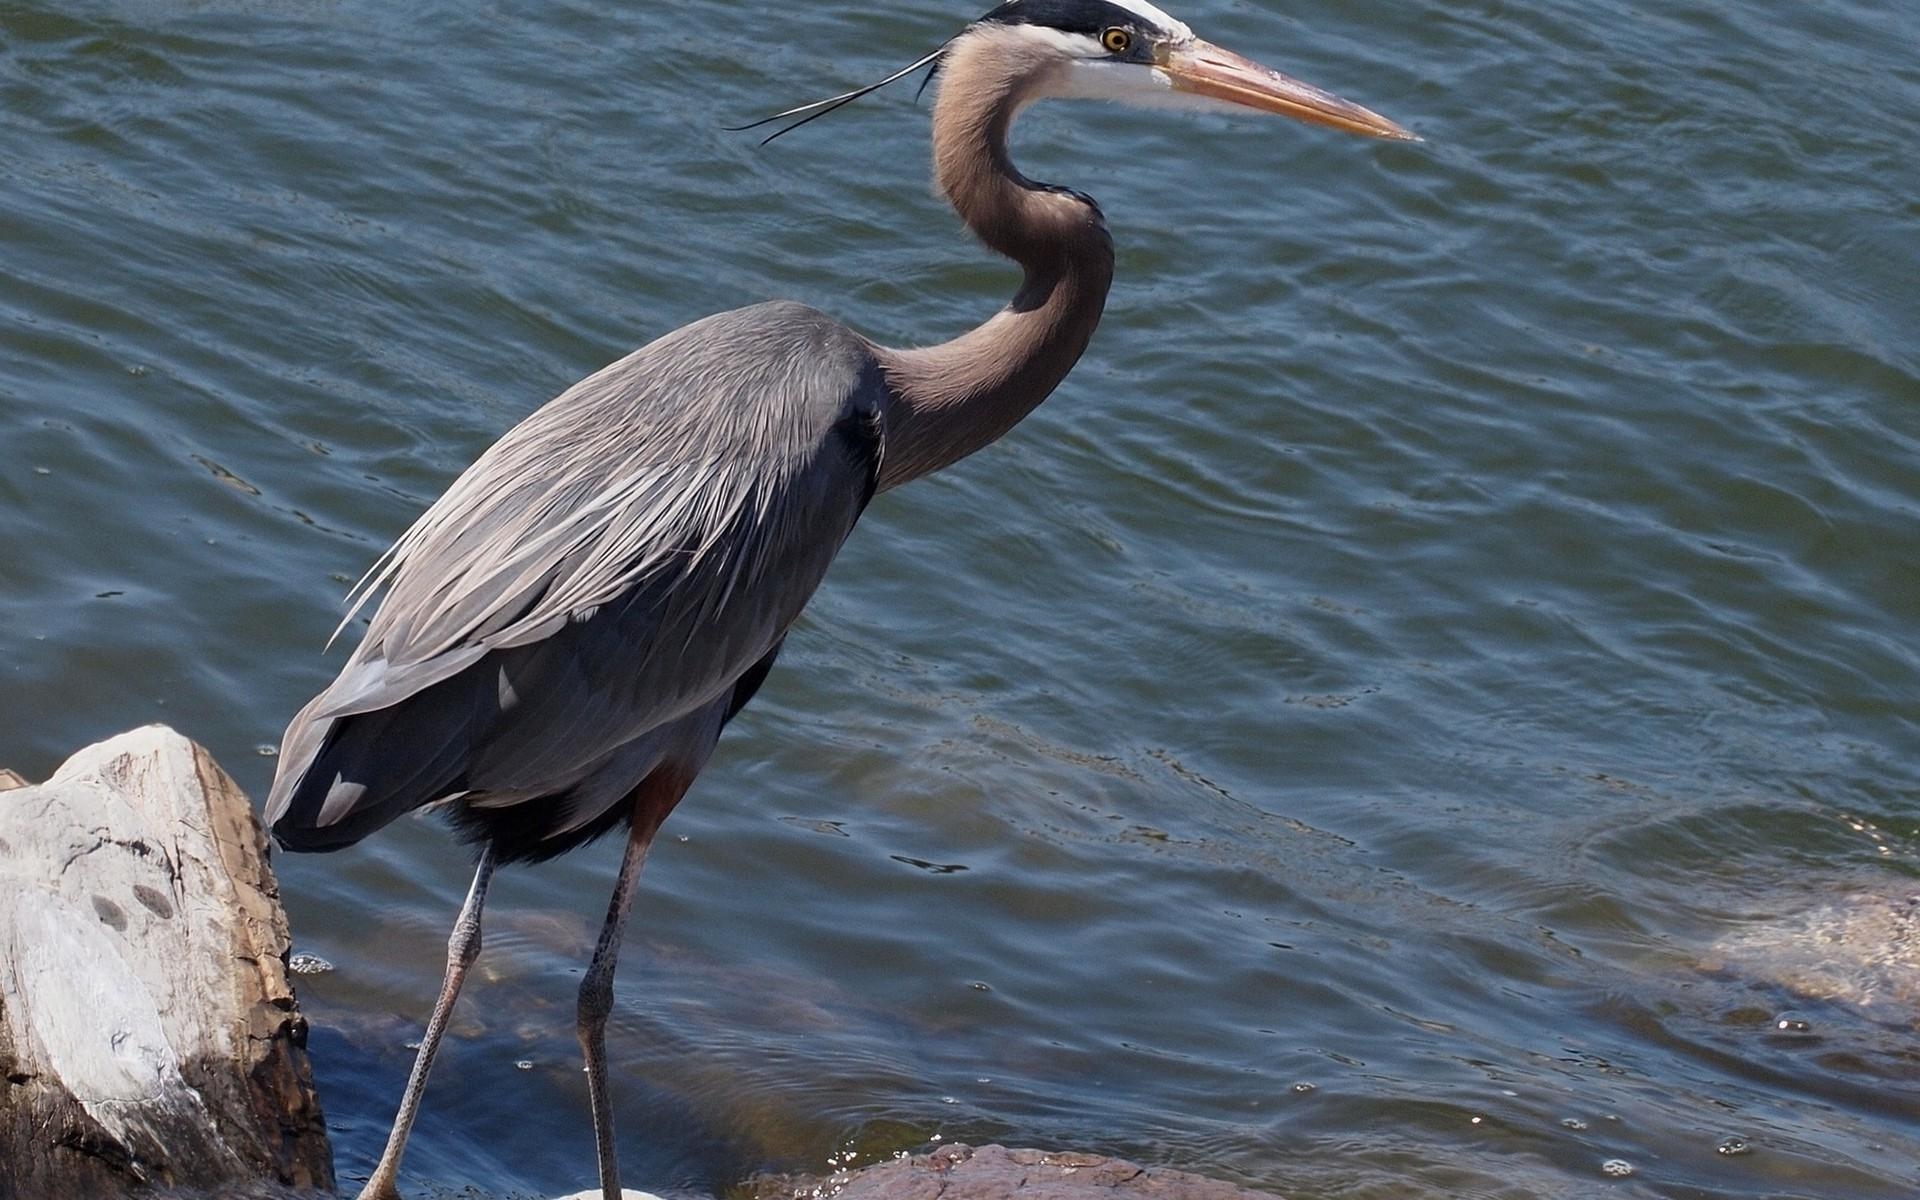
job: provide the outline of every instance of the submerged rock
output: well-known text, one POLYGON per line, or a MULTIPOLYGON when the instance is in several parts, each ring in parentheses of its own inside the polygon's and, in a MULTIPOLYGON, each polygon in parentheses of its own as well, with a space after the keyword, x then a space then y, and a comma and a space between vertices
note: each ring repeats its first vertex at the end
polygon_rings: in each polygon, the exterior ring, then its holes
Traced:
POLYGON ((782 1177, 761 1180, 752 1194, 756 1200, 1084 1200, 1125 1200, 1130 1197, 1157 1200, 1273 1200, 1272 1196, 1181 1171, 1146 1167, 1101 1155, 953 1144, 927 1154, 902 1158, 820 1178, 782 1177))
POLYGON ((1702 968, 1775 984, 1804 998, 1853 1006, 1883 1020, 1912 1022, 1920 1008, 1920 895, 1892 888, 1882 891, 1858 890, 1757 925, 1745 926, 1719 939, 1701 958, 1702 968))

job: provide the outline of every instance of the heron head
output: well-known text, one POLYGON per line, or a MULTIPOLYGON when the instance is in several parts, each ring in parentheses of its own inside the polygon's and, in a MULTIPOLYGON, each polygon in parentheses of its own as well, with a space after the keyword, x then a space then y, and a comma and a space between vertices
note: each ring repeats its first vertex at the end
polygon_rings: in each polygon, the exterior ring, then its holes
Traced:
POLYGON ((1379 114, 1198 38, 1188 27, 1147 0, 1005 0, 949 42, 907 67, 869 85, 732 128, 743 130, 789 120, 764 140, 770 141, 927 66, 937 73, 953 56, 1000 52, 1019 56, 1023 70, 1004 79, 1017 105, 1044 98, 1100 99, 1153 107, 1211 111, 1265 111, 1351 132, 1394 140, 1419 141, 1418 136, 1379 114))
POLYGON ((1055 66, 1038 85, 1034 97, 1098 99, 1151 107, 1211 111, 1264 111, 1351 132, 1395 140, 1418 141, 1417 136, 1379 114, 1198 38, 1189 27, 1145 0, 1006 0, 969 29, 1008 33, 1041 51, 1055 66))

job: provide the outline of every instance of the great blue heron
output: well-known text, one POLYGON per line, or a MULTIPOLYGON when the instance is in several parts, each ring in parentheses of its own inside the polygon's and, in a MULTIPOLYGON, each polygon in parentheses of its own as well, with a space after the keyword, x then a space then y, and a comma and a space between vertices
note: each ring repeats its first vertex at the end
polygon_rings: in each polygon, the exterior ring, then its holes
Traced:
MULTIPOLYGON (((908 351, 881 346, 806 306, 773 302, 711 317, 671 333, 578 383, 516 426, 455 481, 361 582, 353 612, 383 585, 387 594, 339 677, 292 720, 266 812, 278 844, 296 852, 341 849, 419 807, 439 805, 478 851, 478 869, 449 941, 448 968, 385 1150, 361 1200, 389 1200, 426 1078, 465 972, 480 951, 480 911, 496 863, 546 860, 627 823, 627 842, 604 927, 579 990, 577 1030, 587 1065, 601 1185, 608 1200, 620 1196, 603 1046, 615 961, 641 865, 655 833, 709 758, 721 731, 762 685, 788 631, 872 496, 949 465, 998 439, 1053 391, 1089 343, 1110 285, 1114 253, 1099 207, 1081 192, 1028 180, 1007 157, 1008 129, 1024 106, 1045 98, 1109 99, 1163 107, 1259 109, 1374 137, 1415 140, 1384 117, 1209 44, 1146 0, 1007 0, 908 70, 931 65, 941 79, 931 132, 937 185, 981 242, 1022 266, 1025 280, 1009 305, 948 343, 908 351)), ((866 88, 778 115, 801 124, 873 89, 866 88)))

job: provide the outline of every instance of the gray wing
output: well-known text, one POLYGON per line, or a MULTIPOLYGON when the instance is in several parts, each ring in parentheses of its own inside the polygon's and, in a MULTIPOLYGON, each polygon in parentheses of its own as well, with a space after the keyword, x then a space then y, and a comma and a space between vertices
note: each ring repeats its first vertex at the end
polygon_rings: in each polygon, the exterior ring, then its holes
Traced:
POLYGON ((339 678, 295 718, 286 735, 266 816, 283 844, 345 845, 409 809, 457 793, 503 802, 561 794, 631 745, 714 701, 771 652, 817 586, 872 493, 878 472, 882 387, 868 344, 822 314, 798 305, 769 304, 712 317, 670 334, 576 385, 518 425, 468 469, 398 542, 360 587, 358 605, 382 585, 388 592, 339 678))

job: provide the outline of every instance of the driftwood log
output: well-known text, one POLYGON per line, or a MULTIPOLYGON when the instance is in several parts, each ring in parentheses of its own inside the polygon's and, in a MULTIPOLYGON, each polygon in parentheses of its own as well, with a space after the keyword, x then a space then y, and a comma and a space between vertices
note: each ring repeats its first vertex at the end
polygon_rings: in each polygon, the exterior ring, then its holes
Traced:
POLYGON ((304 1049, 305 1029, 285 972, 289 936, 260 830, 246 797, 205 751, 170 730, 150 726, 81 751, 44 784, 29 787, 12 775, 0 790, 0 1200, 119 1196, 145 1187, 182 1188, 223 1196, 253 1194, 265 1185, 332 1190, 331 1156, 304 1049))

